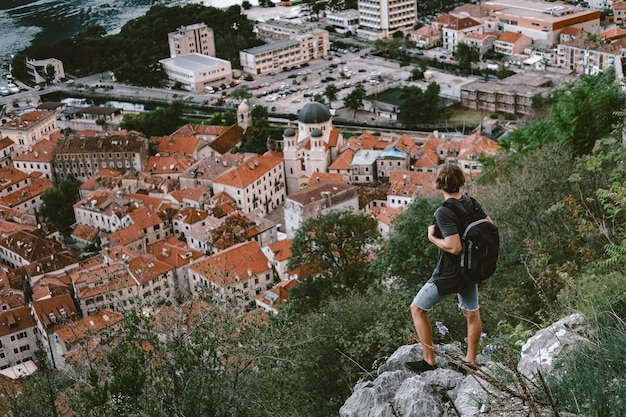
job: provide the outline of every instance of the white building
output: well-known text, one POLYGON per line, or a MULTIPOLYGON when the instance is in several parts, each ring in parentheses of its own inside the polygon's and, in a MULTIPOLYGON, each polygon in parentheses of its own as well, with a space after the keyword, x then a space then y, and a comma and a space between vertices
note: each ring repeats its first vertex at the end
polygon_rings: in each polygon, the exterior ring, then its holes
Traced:
POLYGON ((2 325, 0 328, 0 369, 6 369, 11 367, 28 361, 35 358, 35 354, 37 350, 37 338, 34 325, 34 321, 28 306, 23 306, 0 312, 0 322, 2 325))
POLYGON ((286 194, 285 179, 282 154, 269 151, 262 155, 255 155, 244 160, 242 164, 228 170, 213 180, 214 195, 224 192, 236 201, 237 206, 245 213, 255 212, 261 215, 265 215, 279 206, 284 202, 286 194))
POLYGON ((163 69, 170 81, 174 83, 179 83, 183 89, 196 93, 203 92, 206 86, 228 82, 232 81, 232 70, 231 63, 225 60, 196 53, 178 56, 160 60, 163 69))
POLYGON ((359 26, 359 11, 354 9, 350 9, 341 11, 333 12, 327 12, 326 19, 326 24, 332 25, 335 29, 337 33, 345 34, 346 33, 356 34, 357 30, 359 26))
POLYGON ((0 126, 0 137, 9 137, 16 145, 16 153, 28 152, 33 145, 43 139, 48 139, 51 133, 57 130, 57 121, 55 112, 49 111, 40 111, 37 110, 28 112, 8 121, 0 126))
POLYGON ((412 29, 417 20, 417 0, 358 0, 358 6, 360 27, 357 32, 357 36, 367 39, 373 40, 383 38, 390 37, 397 31, 407 31, 412 29))
POLYGON ((338 129, 334 128, 330 112, 326 106, 317 102, 312 102, 307 104, 298 112, 298 129, 286 128, 283 134, 283 148, 287 189, 288 194, 295 192, 307 184, 314 173, 328 172, 328 168, 337 157, 343 145, 343 137, 338 129))
POLYGON ((326 214, 332 211, 350 210, 353 212, 358 212, 359 206, 357 189, 353 185, 335 182, 325 181, 317 184, 313 184, 306 187, 289 195, 286 200, 284 210, 284 215, 287 238, 292 239, 295 235, 297 231, 306 220, 326 214))
POLYGON ((170 52, 170 56, 173 57, 195 53, 211 56, 215 56, 215 43, 213 29, 202 23, 199 23, 191 25, 179 27, 177 31, 168 33, 168 40, 170 52))
POLYGON ((49 82, 53 83, 57 83, 64 79, 65 79, 64 67, 62 61, 55 58, 50 58, 41 60, 29 59, 26 62, 26 70, 31 79, 37 84, 45 84, 49 82))
POLYGON ((274 275, 270 262, 261 249, 257 241, 249 241, 234 245, 202 261, 189 265, 189 287, 193 296, 201 296, 217 305, 227 307, 231 303, 242 309, 255 303, 255 297, 262 292, 272 288, 274 275))
POLYGON ((316 29, 309 31, 304 31, 286 38, 284 33, 278 32, 272 34, 276 39, 267 44, 252 48, 240 51, 240 62, 244 72, 258 75, 279 72, 291 67, 306 63, 312 60, 321 58, 328 54, 329 46, 329 35, 326 30, 316 29))

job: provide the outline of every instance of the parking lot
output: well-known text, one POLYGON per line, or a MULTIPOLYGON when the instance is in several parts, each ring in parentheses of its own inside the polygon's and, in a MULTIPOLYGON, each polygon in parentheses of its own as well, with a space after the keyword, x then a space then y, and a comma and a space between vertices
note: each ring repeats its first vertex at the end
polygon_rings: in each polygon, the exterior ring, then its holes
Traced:
MULTIPOLYGON (((368 51, 361 50, 356 52, 334 53, 326 59, 315 60, 303 66, 297 67, 272 75, 255 76, 253 81, 244 81, 242 76, 239 85, 247 86, 252 96, 249 100, 250 104, 267 106, 270 112, 285 113, 294 113, 317 94, 323 95, 327 84, 331 83, 339 88, 337 100, 332 103, 331 108, 336 109, 343 107, 343 101, 346 95, 356 86, 360 85, 370 94, 374 94, 401 80, 406 80, 410 75, 410 67, 400 68, 398 62, 393 62, 374 56, 366 55, 368 51)), ((228 88, 208 95, 212 98, 217 98, 224 94, 228 96, 232 88, 228 88)))

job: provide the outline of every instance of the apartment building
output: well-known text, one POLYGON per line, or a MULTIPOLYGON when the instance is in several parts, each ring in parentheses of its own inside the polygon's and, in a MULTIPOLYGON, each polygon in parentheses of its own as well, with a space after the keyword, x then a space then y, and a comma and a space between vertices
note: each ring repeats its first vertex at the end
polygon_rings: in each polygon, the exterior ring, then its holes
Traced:
POLYGON ((37 349, 37 335, 34 321, 29 306, 23 306, 3 311, 0 314, 0 322, 2 325, 0 328, 0 369, 6 369, 30 360, 34 360, 37 349))
POLYGON ((0 167, 12 165, 13 159, 17 156, 16 147, 15 143, 9 137, 0 138, 0 167))
POLYGON ((389 178, 392 171, 404 171, 409 169, 410 163, 410 157, 408 153, 401 149, 395 146, 391 146, 380 153, 377 159, 377 171, 379 179, 389 178))
POLYGON ((120 326, 124 316, 120 313, 104 309, 86 317, 68 322, 57 327, 49 339, 49 349, 53 351, 53 355, 55 358, 55 367, 62 370, 75 371, 73 359, 84 357, 85 351, 85 347, 96 341, 99 343, 104 342, 110 337, 114 335, 120 326))
POLYGON ((117 170, 123 173, 130 171, 143 171, 148 157, 148 140, 135 133, 121 135, 109 132, 102 132, 102 134, 85 136, 75 136, 59 137, 54 150, 55 156, 53 165, 58 181, 69 175, 83 182, 90 178, 102 169, 107 168, 117 170))
POLYGON ((286 200, 284 208, 284 216, 286 233, 288 239, 293 239, 297 231, 306 220, 326 214, 332 211, 350 210, 358 213, 359 207, 357 189, 353 186, 348 184, 328 181, 324 181, 319 183, 310 185, 289 195, 286 200))
POLYGON ((39 211, 39 207, 43 204, 42 195, 45 190, 55 187, 53 183, 46 179, 35 176, 29 178, 29 181, 27 185, 19 190, 16 190, 4 196, 0 197, 0 205, 19 210, 25 213, 30 213, 36 216, 39 211))
POLYGON ((229 83, 232 79, 232 67, 230 61, 225 60, 211 56, 195 53, 185 54, 163 59, 159 61, 165 74, 171 83, 179 84, 182 89, 196 93, 204 92, 205 87, 216 84, 229 83))
POLYGON ((504 80, 499 80, 495 82, 489 82, 477 81, 464 85, 461 89, 461 105, 476 110, 485 110, 493 112, 501 112, 513 114, 531 114, 532 97, 536 94, 540 94, 547 93, 553 89, 553 80, 538 74, 533 74, 527 73, 523 75, 515 75, 504 80))
POLYGON ((389 182, 390 185, 388 189, 386 203, 385 207, 390 208, 398 208, 405 207, 412 203, 417 196, 434 195, 435 191, 433 184, 437 173, 431 172, 399 171, 394 171, 390 173, 389 182))
POLYGON ((42 236, 36 231, 32 232, 24 230, 19 230, 6 235, 0 240, 0 261, 12 268, 18 268, 46 258, 53 260, 57 254, 63 251, 61 245, 53 241, 42 236))
POLYGON ((54 132, 58 129, 56 116, 56 112, 34 110, 23 114, 5 123, 0 126, 0 137, 7 137, 13 141, 16 145, 16 153, 22 153, 28 151, 36 143, 43 139, 47 139, 54 132))
POLYGON ((15 191, 23 189, 29 185, 31 179, 28 174, 18 169, 17 169, 10 166, 6 167, 0 167, 0 198, 8 195, 15 191))
POLYGON ((446 16, 441 16, 438 19, 442 36, 443 49, 454 52, 458 44, 464 41, 465 37, 474 34, 481 35, 484 31, 484 26, 478 21, 469 17, 458 17, 450 15, 446 16))
POLYGON ((189 294, 189 286, 188 267, 193 263, 205 258, 204 251, 195 250, 184 243, 174 236, 168 239, 157 242, 147 248, 147 253, 152 254, 156 259, 169 265, 173 268, 177 291, 178 294, 189 294))
MULTIPOLYGON (((326 30, 318 29, 314 29, 291 35, 287 38, 285 33, 276 31, 267 31, 266 37, 273 36, 281 40, 274 40, 267 44, 240 51, 240 61, 243 71, 250 74, 260 75, 280 72, 286 69, 306 63, 314 59, 318 59, 328 54, 329 48, 329 35, 326 30)), ((272 25, 272 27, 282 28, 282 25, 272 25)))
POLYGON ((183 26, 177 29, 177 31, 168 33, 168 41, 170 53, 170 57, 173 57, 195 53, 211 56, 215 56, 215 42, 213 29, 202 23, 197 23, 191 25, 183 26))
POLYGON ((327 10, 326 19, 326 24, 334 26, 336 32, 342 34, 348 33, 352 34, 356 34, 357 30, 359 26, 359 11, 355 9, 347 9, 347 10, 332 12, 327 10))
POLYGON ((509 32, 507 31, 498 36, 498 37, 494 42, 494 51, 503 55, 510 56, 520 54, 533 43, 533 40, 529 37, 517 32, 509 32))
POLYGON ((356 31, 358 36, 366 39, 373 40, 390 37, 397 31, 407 31, 412 29, 417 20, 417 0, 358 0, 357 5, 359 16, 360 28, 356 31))
POLYGON ((163 239, 167 239, 174 234, 172 226, 172 219, 173 211, 166 207, 156 208, 159 205, 146 205, 132 204, 129 208, 128 212, 121 220, 123 227, 108 236, 109 243, 113 245, 118 245, 125 246, 142 253, 145 251, 146 247, 163 239))
POLYGON ((12 165, 19 170, 29 175, 35 174, 39 174, 44 178, 53 182, 54 183, 56 178, 54 172, 53 166, 55 142, 45 139, 32 145, 32 150, 15 156, 12 161, 12 165))
POLYGON ((73 205, 76 222, 102 231, 111 233, 133 224, 131 217, 127 217, 129 213, 143 207, 159 207, 163 205, 163 200, 158 198, 135 193, 126 193, 118 189, 97 189, 73 205))
POLYGON ((179 181, 181 189, 189 188, 206 187, 204 188, 213 189, 213 179, 219 176, 231 168, 241 164, 245 158, 244 154, 232 154, 218 155, 202 159, 195 163, 185 171, 179 175, 179 181))
POLYGON ((274 273, 270 262, 261 249, 258 241, 250 241, 237 244, 206 259, 189 266, 189 287, 193 296, 199 296, 225 308, 238 307, 242 309, 250 308, 255 305, 255 297, 262 292, 271 289, 274 284, 274 273))
POLYGON ((122 312, 139 307, 139 300, 143 308, 153 308, 169 303, 174 302, 176 285, 174 274, 174 268, 170 265, 157 259, 153 254, 141 255, 127 248, 112 247, 109 251, 108 255, 103 257, 99 263, 95 262, 79 270, 69 273, 74 292, 82 312, 83 316, 91 315, 103 309, 122 312))
POLYGON ((540 40, 558 43, 559 37, 562 30, 568 27, 574 27, 582 29, 588 33, 597 33, 600 29, 600 11, 581 7, 558 1, 554 2, 549 2, 530 0, 488 0, 481 3, 482 7, 490 11, 490 17, 484 23, 486 31, 496 31, 500 33, 507 32, 520 33, 534 40, 540 40))
POLYGON ((286 195, 285 177, 282 154, 269 151, 262 155, 255 155, 248 158, 240 165, 232 168, 213 180, 214 195, 224 192, 236 200, 237 205, 245 213, 255 212, 264 215, 272 211, 284 202, 286 195))
POLYGON ((26 72, 35 84, 40 84, 57 83, 65 79, 64 67, 62 61, 55 58, 50 58, 41 60, 31 59, 26 59, 26 72))
POLYGON ((377 160, 382 153, 382 151, 372 150, 359 150, 354 155, 350 164, 351 176, 351 184, 371 184, 377 181, 377 160))
MULTIPOLYGON (((31 305, 31 315, 34 319, 35 325, 33 328, 37 330, 40 341, 49 363, 55 368, 64 363, 61 353, 56 349, 52 348, 57 340, 56 329, 81 316, 74 301, 69 293, 65 293, 47 298, 33 301, 31 305)), ((32 346, 31 349, 37 349, 32 346)))
POLYGON ((613 43, 588 41, 584 39, 578 38, 569 42, 559 44, 557 48, 557 66, 568 69, 579 74, 594 75, 611 67, 615 68, 617 79, 623 78, 623 59, 622 52, 626 47, 626 39, 619 39, 613 43))

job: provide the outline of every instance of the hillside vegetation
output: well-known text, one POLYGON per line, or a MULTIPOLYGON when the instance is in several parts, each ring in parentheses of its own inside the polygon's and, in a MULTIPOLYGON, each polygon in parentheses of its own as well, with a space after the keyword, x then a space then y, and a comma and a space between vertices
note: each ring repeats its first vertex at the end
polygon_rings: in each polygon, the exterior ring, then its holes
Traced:
POLYGON ((193 3, 182 7, 178 6, 169 7, 162 5, 153 5, 144 16, 127 22, 118 34, 107 34, 102 26, 92 26, 73 39, 64 39, 52 44, 45 45, 16 56, 13 63, 13 75, 21 79, 26 79, 25 57, 41 59, 52 57, 62 60, 66 72, 75 76, 95 74, 111 70, 115 73, 117 80, 141 86, 160 86, 165 78, 160 67, 159 60, 170 57, 167 34, 183 26, 198 23, 206 23, 214 32, 216 56, 231 62, 233 68, 239 68, 239 51, 264 43, 257 39, 253 31, 254 22, 247 19, 246 15, 241 13, 240 6, 232 6, 225 10, 193 3))
MULTIPOLYGON (((44 370, 28 380, 23 395, 10 399, 14 415, 48 416, 50 399, 64 393, 78 416, 295 416, 324 417, 335 415, 359 378, 370 378, 379 364, 399 346, 415 338, 408 306, 417 290, 430 275, 435 260, 434 249, 424 236, 440 199, 418 199, 394 222, 395 230, 385 243, 376 239, 368 216, 338 213, 308 221, 298 232, 293 243, 298 252, 291 266, 301 263, 312 274, 276 316, 267 318, 255 313, 241 318, 200 301, 173 308, 154 318, 128 312, 123 331, 111 336, 95 355, 87 355, 71 376, 44 370)), ((501 229, 502 253, 497 273, 481 287, 481 309, 487 337, 480 344, 497 355, 507 346, 514 349, 534 331, 572 311, 583 311, 598 338, 590 351, 581 349, 560 366, 568 371, 552 379, 558 407, 583 415, 622 416, 625 411, 621 397, 624 391, 623 345, 626 313, 626 154, 622 139, 623 97, 611 71, 587 77, 545 98, 536 107, 538 119, 505 138, 506 150, 491 160, 484 160, 485 172, 475 183, 476 195, 501 229), (580 384, 578 375, 595 384, 580 384)), ((465 322, 452 297, 432 311, 431 317, 451 330, 449 334, 438 336, 438 343, 465 339, 465 322)))

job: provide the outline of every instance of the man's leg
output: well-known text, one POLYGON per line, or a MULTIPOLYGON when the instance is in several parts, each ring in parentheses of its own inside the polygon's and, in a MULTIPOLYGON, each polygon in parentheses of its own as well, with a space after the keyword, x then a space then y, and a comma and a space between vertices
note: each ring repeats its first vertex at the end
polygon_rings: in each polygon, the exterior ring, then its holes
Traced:
POLYGON ((431 365, 435 365, 436 361, 433 346, 432 328, 427 315, 427 312, 412 302, 410 307, 413 320, 417 335, 422 346, 424 354, 424 360, 431 365))
POLYGON ((482 333, 482 322, 480 316, 480 311, 477 309, 472 311, 463 309, 461 310, 466 318, 468 333, 468 346, 465 361, 471 364, 475 365, 481 333, 482 333))

